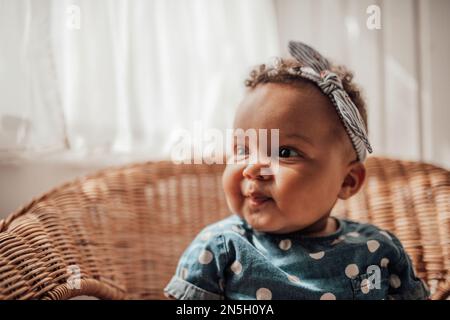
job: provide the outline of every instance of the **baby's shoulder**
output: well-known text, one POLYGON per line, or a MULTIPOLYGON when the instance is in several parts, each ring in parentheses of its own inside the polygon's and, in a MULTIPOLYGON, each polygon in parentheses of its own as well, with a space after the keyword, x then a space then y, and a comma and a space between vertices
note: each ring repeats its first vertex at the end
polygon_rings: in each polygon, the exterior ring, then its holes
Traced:
POLYGON ((237 215, 233 214, 228 216, 223 219, 210 224, 203 229, 203 231, 210 230, 210 231, 214 230, 218 232, 218 231, 225 230, 235 227, 239 227, 240 228, 245 229, 245 221, 237 215))
POLYGON ((391 240, 393 239, 393 234, 387 230, 381 228, 373 224, 360 222, 355 221, 347 219, 340 219, 344 224, 343 232, 348 235, 350 233, 360 236, 367 237, 377 237, 382 236, 386 239, 391 240))
POLYGON ((401 259, 404 254, 404 249, 402 244, 395 234, 370 223, 363 223, 345 219, 340 220, 345 224, 341 240, 345 240, 346 243, 351 244, 358 245, 366 247, 369 252, 373 253, 377 251, 387 254, 395 260, 401 259))
POLYGON ((220 240, 225 241, 225 239, 235 239, 233 240, 245 239, 247 234, 249 231, 245 221, 236 215, 232 215, 220 220, 215 222, 204 227, 196 236, 195 241, 215 241, 220 240))

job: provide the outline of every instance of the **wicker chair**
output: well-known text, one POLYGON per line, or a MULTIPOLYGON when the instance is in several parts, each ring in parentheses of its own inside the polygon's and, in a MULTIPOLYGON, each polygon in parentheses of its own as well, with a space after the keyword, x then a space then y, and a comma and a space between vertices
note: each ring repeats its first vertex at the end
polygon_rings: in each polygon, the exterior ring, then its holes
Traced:
MULTIPOLYGON (((228 216, 228 212, 221 186, 222 165, 175 165, 169 162, 150 162, 105 170, 88 177, 67 183, 47 193, 0 221, 0 299, 67 299, 82 295, 92 296, 103 299, 154 299, 164 298, 162 290, 174 272, 179 256, 198 231, 209 222, 228 216)), ((372 157, 367 160, 368 177, 362 191, 346 202, 338 202, 333 211, 336 215, 362 221, 369 221, 398 235, 413 260, 417 274, 427 282, 432 291, 432 299, 446 299, 450 291, 450 172, 429 164, 372 157)))

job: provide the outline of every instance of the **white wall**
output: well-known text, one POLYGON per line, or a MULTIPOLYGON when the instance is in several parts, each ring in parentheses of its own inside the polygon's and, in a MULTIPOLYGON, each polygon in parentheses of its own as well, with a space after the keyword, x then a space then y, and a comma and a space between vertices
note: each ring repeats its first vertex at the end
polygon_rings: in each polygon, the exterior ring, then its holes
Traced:
POLYGON ((31 200, 34 197, 38 196, 47 191, 75 177, 84 175, 103 166, 99 165, 92 166, 86 163, 77 165, 65 163, 59 163, 40 161, 33 162, 12 164, 0 164, 0 218, 4 217, 9 213, 31 200))
POLYGON ((144 155, 106 157, 101 155, 96 156, 92 155, 88 157, 67 153, 62 156, 57 154, 50 154, 46 156, 41 156, 35 160, 29 159, 25 159, 0 163, 0 219, 37 197, 50 190, 64 183, 73 179, 91 174, 106 167, 116 167, 129 164, 133 162, 152 161, 157 161, 162 159, 154 158, 150 159, 144 155))

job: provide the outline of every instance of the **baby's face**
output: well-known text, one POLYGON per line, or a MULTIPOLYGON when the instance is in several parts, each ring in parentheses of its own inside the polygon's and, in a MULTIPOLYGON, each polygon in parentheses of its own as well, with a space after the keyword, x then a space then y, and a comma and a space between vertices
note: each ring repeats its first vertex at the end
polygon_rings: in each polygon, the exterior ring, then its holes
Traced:
MULTIPOLYGON (((276 83, 259 84, 247 92, 237 111, 234 128, 249 129, 267 129, 269 137, 270 129, 279 129, 279 165, 272 175, 261 175, 260 170, 267 162, 248 165, 249 156, 249 145, 237 146, 235 141, 233 148, 237 163, 228 164, 223 176, 223 184, 228 204, 232 212, 241 216, 256 230, 265 232, 284 233, 300 230, 306 230, 321 221, 327 220, 330 212, 338 197, 345 198, 357 192, 358 186, 350 191, 343 188, 346 183, 353 184, 347 173, 353 172, 352 166, 358 166, 363 175, 358 183, 362 184, 364 177, 364 166, 356 161, 356 155, 331 102, 313 84, 291 85, 276 83)), ((267 149, 270 150, 270 141, 267 149)))

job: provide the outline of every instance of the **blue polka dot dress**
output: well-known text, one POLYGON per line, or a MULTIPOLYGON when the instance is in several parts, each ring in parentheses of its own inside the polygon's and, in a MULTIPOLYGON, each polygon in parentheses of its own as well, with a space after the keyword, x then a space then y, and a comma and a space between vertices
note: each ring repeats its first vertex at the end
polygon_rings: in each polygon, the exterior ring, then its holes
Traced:
POLYGON ((285 234, 273 234, 257 232, 236 214, 204 228, 187 248, 180 259, 175 274, 165 289, 165 293, 177 299, 232 299, 236 300, 305 299, 333 300, 338 299, 427 299, 430 293, 423 282, 417 278, 414 272, 411 261, 400 242, 394 235, 369 224, 363 224, 343 219, 337 219, 339 227, 335 233, 322 237, 309 237, 297 232, 285 234))

